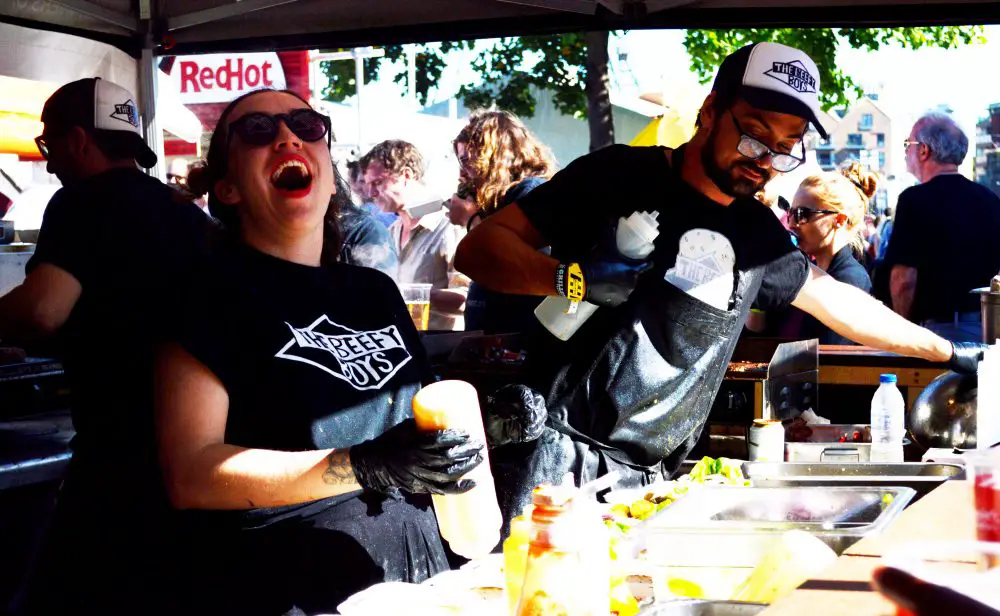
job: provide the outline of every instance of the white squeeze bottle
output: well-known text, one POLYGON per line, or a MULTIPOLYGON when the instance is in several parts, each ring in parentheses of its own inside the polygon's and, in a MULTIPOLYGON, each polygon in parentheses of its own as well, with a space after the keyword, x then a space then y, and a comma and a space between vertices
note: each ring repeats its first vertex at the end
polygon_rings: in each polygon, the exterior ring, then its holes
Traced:
MULTIPOLYGON (((629 217, 622 217, 619 221, 616 234, 617 251, 624 257, 638 260, 645 259, 653 252, 655 239, 658 235, 657 211, 651 212, 635 212, 629 217)), ((576 332, 599 307, 586 301, 581 301, 575 313, 571 313, 571 303, 568 298, 560 296, 549 296, 535 310, 536 318, 555 336, 561 340, 565 341, 572 337, 576 332)))
POLYGON ((997 343, 987 348, 978 366, 977 414, 976 449, 988 449, 993 445, 1000 442, 1000 423, 997 411, 1000 406, 1000 341, 993 341, 997 343))
MULTIPOLYGON (((435 511, 441 535, 455 553, 470 559, 485 557, 499 544, 502 520, 487 452, 484 448, 482 463, 464 477, 475 481, 476 487, 463 494, 432 496, 435 511)), ((473 438, 485 443, 485 433, 476 389, 470 384, 462 381, 452 380, 436 382, 423 388, 414 396, 412 404, 415 421, 419 430, 459 429, 465 431, 473 438)))
POLYGON ((871 431, 872 439, 871 462, 903 462, 903 440, 905 433, 905 403, 901 393, 896 386, 897 378, 895 374, 881 374, 880 379, 880 385, 872 400, 871 407, 871 431))

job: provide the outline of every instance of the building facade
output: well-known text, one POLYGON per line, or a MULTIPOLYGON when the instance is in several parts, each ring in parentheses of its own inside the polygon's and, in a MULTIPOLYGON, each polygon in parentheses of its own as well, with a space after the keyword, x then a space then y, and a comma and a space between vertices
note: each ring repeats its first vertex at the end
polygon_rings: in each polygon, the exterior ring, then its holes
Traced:
POLYGON ((989 108, 987 116, 976 124, 974 173, 976 181, 991 189, 995 193, 1000 195, 1000 148, 994 140, 994 138, 1000 139, 1000 103, 993 103, 989 108))
MULTIPOLYGON (((836 114, 841 117, 827 139, 819 139, 816 145, 816 161, 823 170, 835 170, 852 161, 858 161, 863 165, 880 174, 883 178, 890 179, 897 173, 895 168, 901 147, 892 147, 895 143, 891 118, 877 105, 877 95, 870 95, 862 98, 852 109, 836 114)), ((883 210, 888 204, 887 191, 882 187, 876 196, 874 205, 877 210, 883 210)))

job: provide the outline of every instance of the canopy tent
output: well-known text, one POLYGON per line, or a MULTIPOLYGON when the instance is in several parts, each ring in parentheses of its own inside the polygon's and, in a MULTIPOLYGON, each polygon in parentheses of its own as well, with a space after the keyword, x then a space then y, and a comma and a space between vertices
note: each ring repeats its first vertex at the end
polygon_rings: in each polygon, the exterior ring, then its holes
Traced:
MULTIPOLYGON (((33 138, 42 132, 41 111, 45 101, 61 84, 45 81, 36 81, 0 75, 0 154, 16 154, 22 160, 42 160, 33 138)), ((162 128, 190 143, 199 143, 203 127, 197 117, 179 102, 169 89, 159 91, 158 105, 162 128)))
MULTIPOLYGON (((859 26, 949 23, 990 23, 1000 21, 1000 2, 989 0, 419 0, 40 0, 11 0, 0 4, 0 22, 73 34, 108 43, 139 59, 137 96, 144 122, 145 138, 155 152, 163 153, 163 140, 157 115, 157 57, 161 55, 235 51, 311 49, 567 31, 648 28, 854 25, 859 26)), ((155 172, 163 176, 162 165, 155 172)))
MULTIPOLYGON (((40 114, 45 101, 59 85, 84 77, 97 76, 127 88, 140 98, 139 63, 129 55, 105 44, 84 38, 0 23, 0 153, 14 153, 24 160, 39 160, 39 154, 33 140, 41 131, 40 114)), ((159 128, 195 144, 201 139, 202 127, 198 118, 179 102, 175 92, 168 88, 160 88, 155 95, 159 128)))
POLYGON ((381 0, 45 0, 41 2, 14 0, 0 4, 0 21, 42 29, 62 30, 110 43, 136 56, 156 44, 176 45, 170 52, 180 54, 214 51, 295 49, 464 38, 588 29, 609 29, 655 27, 738 27, 776 25, 851 25, 994 22, 1000 19, 1000 2, 977 0, 422 0, 418 1, 381 0))

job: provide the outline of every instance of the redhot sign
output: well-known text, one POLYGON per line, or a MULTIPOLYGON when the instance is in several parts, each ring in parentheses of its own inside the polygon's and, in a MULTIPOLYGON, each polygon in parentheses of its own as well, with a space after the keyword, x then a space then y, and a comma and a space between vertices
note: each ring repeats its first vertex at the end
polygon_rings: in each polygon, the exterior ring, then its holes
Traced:
POLYGON ((246 92, 262 88, 286 89, 284 72, 277 54, 272 52, 260 53, 232 54, 214 54, 177 57, 169 77, 179 94, 180 102, 186 104, 227 102, 246 92))

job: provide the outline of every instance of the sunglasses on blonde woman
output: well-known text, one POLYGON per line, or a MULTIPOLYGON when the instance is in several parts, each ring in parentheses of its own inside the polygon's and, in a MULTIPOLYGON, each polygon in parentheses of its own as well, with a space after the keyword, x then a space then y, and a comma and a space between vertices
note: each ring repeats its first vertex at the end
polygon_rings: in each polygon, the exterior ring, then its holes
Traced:
POLYGON ((840 212, 829 210, 817 210, 802 206, 790 208, 789 212, 790 218, 797 224, 803 224, 808 222, 816 215, 836 214, 840 212))

